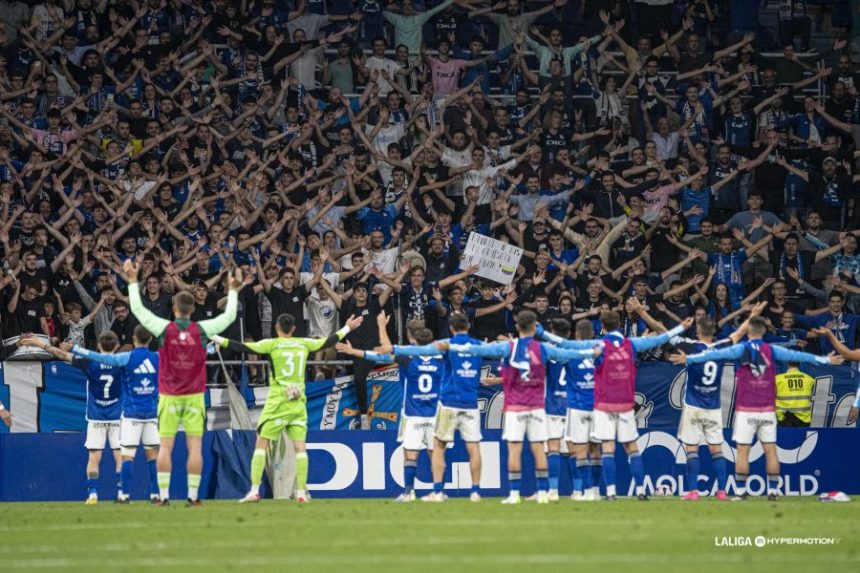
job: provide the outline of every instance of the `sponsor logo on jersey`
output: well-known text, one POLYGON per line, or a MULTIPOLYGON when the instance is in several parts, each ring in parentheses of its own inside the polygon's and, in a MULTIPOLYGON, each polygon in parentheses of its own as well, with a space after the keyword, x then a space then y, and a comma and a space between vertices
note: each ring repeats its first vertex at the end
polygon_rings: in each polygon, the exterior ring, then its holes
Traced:
POLYGON ((139 374, 152 374, 157 373, 149 358, 146 358, 136 369, 135 367, 134 373, 139 374))

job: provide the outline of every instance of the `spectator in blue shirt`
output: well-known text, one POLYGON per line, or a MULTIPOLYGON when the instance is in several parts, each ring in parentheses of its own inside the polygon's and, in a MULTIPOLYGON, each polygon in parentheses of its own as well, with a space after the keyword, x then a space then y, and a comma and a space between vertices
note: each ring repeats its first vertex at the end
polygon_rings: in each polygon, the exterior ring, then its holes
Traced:
MULTIPOLYGON (((827 311, 813 316, 799 314, 795 316, 796 323, 808 329, 819 328, 826 328, 834 333, 835 337, 851 349, 855 349, 858 324, 860 321, 860 316, 853 314, 846 314, 844 311, 845 297, 840 291, 834 291, 829 294, 827 311)), ((825 354, 835 350, 828 338, 820 338, 821 352, 825 354)))

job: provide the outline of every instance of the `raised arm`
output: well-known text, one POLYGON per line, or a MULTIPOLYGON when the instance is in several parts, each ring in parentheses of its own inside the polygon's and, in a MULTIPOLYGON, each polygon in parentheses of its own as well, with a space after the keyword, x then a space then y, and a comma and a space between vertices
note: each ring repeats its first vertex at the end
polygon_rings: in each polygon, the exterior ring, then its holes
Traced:
POLYGON ((847 360, 860 361, 860 349, 850 349, 841 341, 837 338, 832 330, 827 328, 820 327, 812 329, 812 332, 828 339, 834 348, 841 356, 847 360))
POLYGON ((639 352, 652 349, 667 343, 670 339, 682 333, 691 327, 693 323, 693 319, 689 317, 682 322, 682 323, 667 331, 657 336, 645 337, 634 337, 629 339, 635 351, 639 352))
POLYGON ((93 351, 77 345, 74 345, 71 350, 72 355, 85 358, 105 365, 121 367, 127 365, 130 359, 131 352, 123 352, 112 354, 106 354, 93 351))
MULTIPOLYGON (((511 354, 511 343, 506 341, 476 345, 470 344, 464 345, 448 344, 448 351, 453 352, 459 352, 482 357, 493 358, 508 358, 511 354)), ((436 343, 438 347, 444 348, 443 343, 436 343)))
POLYGON ((793 350, 772 344, 771 349, 774 359, 781 362, 794 362, 803 363, 826 364, 842 364, 842 356, 838 356, 838 360, 834 360, 832 356, 820 356, 805 352, 793 350))

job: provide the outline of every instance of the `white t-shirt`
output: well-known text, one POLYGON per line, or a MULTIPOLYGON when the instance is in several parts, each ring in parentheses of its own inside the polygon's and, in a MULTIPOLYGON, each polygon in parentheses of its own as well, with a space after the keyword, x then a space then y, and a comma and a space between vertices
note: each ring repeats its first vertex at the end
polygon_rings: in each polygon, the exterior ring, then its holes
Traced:
MULTIPOLYGON (((399 143, 406 133, 403 123, 390 123, 386 126, 382 127, 372 141, 374 148, 384 155, 387 155, 387 148, 390 143, 399 143)), ((366 125, 365 132, 368 136, 374 130, 374 126, 366 125)))
POLYGON ((381 270, 383 274, 390 274, 395 272, 398 255, 398 247, 392 247, 394 248, 385 249, 379 252, 365 251, 365 254, 369 255, 375 266, 381 270))
POLYGON ((381 76, 381 72, 386 69, 391 79, 395 80, 397 71, 401 68, 396 62, 390 59, 375 56, 371 56, 366 59, 366 66, 370 71, 374 70, 378 70, 380 75, 377 81, 379 88, 378 94, 381 99, 393 90, 392 86, 381 76))
POLYGON ((313 338, 326 338, 332 334, 337 330, 338 316, 337 307, 330 298, 322 302, 314 292, 307 298, 307 310, 309 325, 308 337, 313 338))

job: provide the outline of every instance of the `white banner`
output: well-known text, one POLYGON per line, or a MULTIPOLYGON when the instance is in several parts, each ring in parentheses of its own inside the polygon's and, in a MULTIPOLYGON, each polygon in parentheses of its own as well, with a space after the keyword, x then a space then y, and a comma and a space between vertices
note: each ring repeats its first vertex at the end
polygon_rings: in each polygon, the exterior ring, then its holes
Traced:
POLYGON ((506 285, 511 284, 523 253, 522 248, 473 232, 469 237, 460 265, 461 270, 476 264, 480 267, 476 274, 481 277, 506 285))

